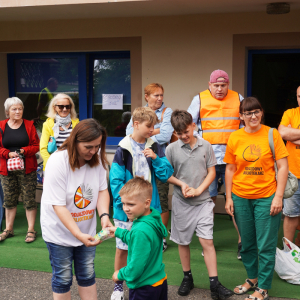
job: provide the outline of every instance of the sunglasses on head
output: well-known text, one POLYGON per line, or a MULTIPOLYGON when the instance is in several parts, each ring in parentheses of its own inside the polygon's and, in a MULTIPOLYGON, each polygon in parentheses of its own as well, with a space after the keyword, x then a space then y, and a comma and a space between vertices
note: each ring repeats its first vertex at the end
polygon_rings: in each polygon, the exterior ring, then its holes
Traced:
POLYGON ((54 105, 56 106, 60 109, 58 110, 63 110, 65 107, 68 111, 71 107, 71 105, 54 105))

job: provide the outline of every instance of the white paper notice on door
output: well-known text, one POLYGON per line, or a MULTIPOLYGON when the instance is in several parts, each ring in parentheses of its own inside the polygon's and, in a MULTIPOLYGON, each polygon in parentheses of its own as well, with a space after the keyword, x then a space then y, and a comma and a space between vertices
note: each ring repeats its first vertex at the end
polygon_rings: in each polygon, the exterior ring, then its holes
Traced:
POLYGON ((123 94, 102 94, 102 109, 105 110, 123 110, 123 94))

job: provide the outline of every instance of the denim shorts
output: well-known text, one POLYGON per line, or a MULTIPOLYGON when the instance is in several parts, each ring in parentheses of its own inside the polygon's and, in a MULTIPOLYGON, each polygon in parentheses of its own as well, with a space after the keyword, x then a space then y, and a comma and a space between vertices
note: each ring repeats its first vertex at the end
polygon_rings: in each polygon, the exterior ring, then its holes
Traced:
POLYGON ((292 217, 299 217, 300 215, 300 181, 298 178, 298 189, 293 196, 287 199, 284 199, 283 203, 284 205, 283 209, 283 213, 285 216, 292 217))
POLYGON ((210 184, 209 189, 210 197, 214 197, 218 195, 218 181, 220 177, 223 185, 224 184, 225 186, 225 174, 226 164, 221 164, 223 165, 216 165, 215 168, 216 172, 216 176, 213 182, 210 184))
MULTIPOLYGON (((115 219, 114 220, 114 225, 123 229, 126 229, 130 231, 133 223, 132 221, 127 221, 129 222, 122 221, 115 219)), ((123 250, 128 250, 128 245, 126 244, 120 239, 116 237, 116 248, 123 250)))
POLYGON ((94 262, 95 254, 96 247, 87 247, 84 245, 77 247, 68 247, 62 246, 52 243, 46 242, 47 247, 49 252, 49 256, 52 269, 52 288, 53 292, 58 293, 68 293, 72 284, 72 263, 74 260, 74 267, 76 279, 79 286, 84 287, 92 286, 95 282, 94 262))

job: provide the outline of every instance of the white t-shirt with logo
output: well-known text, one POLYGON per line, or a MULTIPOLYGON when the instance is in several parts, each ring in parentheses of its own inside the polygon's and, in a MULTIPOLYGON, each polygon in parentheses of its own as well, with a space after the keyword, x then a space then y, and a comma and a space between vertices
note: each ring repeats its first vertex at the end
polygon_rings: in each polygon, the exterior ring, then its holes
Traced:
POLYGON ((75 238, 69 230, 62 223, 54 211, 53 205, 66 206, 81 231, 92 236, 96 235, 96 209, 99 190, 100 191, 107 189, 107 184, 106 171, 101 164, 92 168, 87 163, 79 169, 72 170, 70 166, 67 150, 59 151, 52 154, 47 162, 41 202, 41 217, 40 219, 43 239, 48 242, 64 246, 75 247, 83 245, 79 240, 75 238))

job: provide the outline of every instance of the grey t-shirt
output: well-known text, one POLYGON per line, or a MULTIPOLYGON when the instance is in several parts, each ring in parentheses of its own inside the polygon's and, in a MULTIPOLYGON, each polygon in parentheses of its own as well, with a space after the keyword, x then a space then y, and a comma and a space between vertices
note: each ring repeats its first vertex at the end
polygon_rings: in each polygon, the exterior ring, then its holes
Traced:
MULTIPOLYGON (((177 141, 169 145, 166 149, 166 156, 174 170, 173 176, 194 188, 198 188, 207 175, 207 169, 216 165, 217 163, 214 152, 210 143, 199 137, 197 137, 197 142, 192 150, 189 144, 185 144, 180 140, 177 141)), ((190 198, 185 198, 181 191, 181 187, 174 185, 174 195, 190 205, 198 205, 211 200, 208 188, 199 196, 190 198)))

